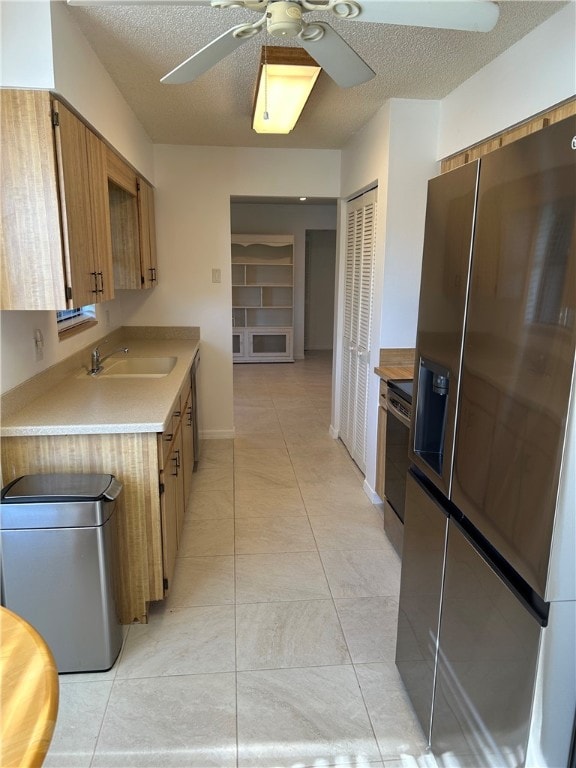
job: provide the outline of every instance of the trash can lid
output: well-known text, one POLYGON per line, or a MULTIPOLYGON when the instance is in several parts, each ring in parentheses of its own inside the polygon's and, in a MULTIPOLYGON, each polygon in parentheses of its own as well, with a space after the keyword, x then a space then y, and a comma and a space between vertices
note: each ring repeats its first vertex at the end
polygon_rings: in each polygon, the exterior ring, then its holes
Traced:
POLYGON ((48 473, 27 475, 18 478, 2 489, 0 502, 5 503, 64 502, 69 501, 94 501, 106 498, 112 500, 117 497, 122 487, 112 474, 48 473))

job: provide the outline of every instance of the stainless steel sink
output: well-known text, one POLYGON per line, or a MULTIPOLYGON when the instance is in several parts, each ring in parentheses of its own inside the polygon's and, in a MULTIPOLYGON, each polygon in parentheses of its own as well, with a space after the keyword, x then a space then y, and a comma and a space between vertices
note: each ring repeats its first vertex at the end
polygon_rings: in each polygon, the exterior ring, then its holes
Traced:
POLYGON ((104 367, 104 370, 95 377, 97 378, 160 378, 169 374, 173 369, 177 361, 176 357, 168 356, 166 357, 126 357, 116 360, 111 358, 104 367))

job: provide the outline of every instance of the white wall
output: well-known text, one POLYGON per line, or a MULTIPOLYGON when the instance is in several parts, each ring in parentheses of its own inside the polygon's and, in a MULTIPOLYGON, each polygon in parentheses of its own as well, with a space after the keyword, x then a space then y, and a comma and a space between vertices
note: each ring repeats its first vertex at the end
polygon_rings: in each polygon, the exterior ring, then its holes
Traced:
MULTIPOLYGON (((15 80, 6 84, 56 90, 65 98, 145 175, 153 179, 153 151, 152 144, 83 36, 70 18, 63 2, 50 4, 43 2, 3 2, 0 8, 2 15, 2 55, 11 64, 2 73, 15 80), (14 78, 21 70, 24 76, 19 82, 14 78), (4 50, 6 40, 10 45, 4 50)), ((97 306, 98 326, 60 342, 58 338, 54 312, 5 311, 0 314, 2 356, 4 363, 1 371, 0 388, 4 392, 95 341, 124 322, 123 298, 121 293, 117 299, 97 306), (34 330, 39 328, 45 341, 42 356, 37 355, 34 340, 34 330)))
POLYGON ((8 87, 51 89, 54 85, 54 75, 52 63, 52 42, 49 0, 23 1, 19 2, 3 0, 0 4, 0 85, 8 87))
POLYGON ((438 157, 445 157, 499 132, 576 94, 576 3, 571 3, 534 30, 456 89, 442 101, 439 140, 438 157))
POLYGON ((231 230, 236 233, 294 234, 294 357, 301 360, 304 356, 304 313, 305 291, 305 261, 306 229, 336 229, 336 202, 332 205, 289 205, 236 203, 231 205, 231 230))
POLYGON ((122 325, 122 312, 120 302, 110 301, 97 306, 98 325, 72 337, 59 342, 56 321, 56 313, 52 311, 4 311, 0 313, 2 364, 0 372, 0 391, 3 393, 69 356, 88 345, 94 344, 108 332, 122 325), (36 329, 41 331, 44 341, 44 346, 41 354, 37 354, 34 336, 36 329))
POLYGON ((146 296, 132 296, 124 302, 127 314, 126 324, 198 325, 201 329, 202 357, 199 379, 201 410, 200 428, 205 436, 220 437, 231 436, 233 427, 232 396, 230 232, 230 198, 234 196, 281 196, 338 197, 340 170, 340 152, 331 150, 270 150, 212 147, 192 147, 157 145, 155 151, 156 201, 159 285, 146 296), (221 269, 222 283, 211 283, 212 268, 221 269))
MULTIPOLYGON (((377 227, 370 371, 378 364, 380 347, 413 347, 415 340, 427 184, 427 180, 437 172, 437 135, 439 103, 434 101, 396 100, 387 103, 369 123, 344 149, 342 160, 342 195, 348 197, 374 183, 378 182, 377 227)), ((375 375, 369 377, 369 402, 368 441, 365 490, 373 497, 376 464, 378 381, 375 375)), ((338 390, 336 390, 333 426, 338 424, 338 390)), ((336 352, 336 382, 340 365, 341 350, 337 342, 336 352)), ((343 282, 343 263, 339 264, 339 282, 343 282)), ((339 325, 337 337, 341 343, 342 331, 339 325)), ((341 234, 346 230, 341 221, 341 234)))
POLYGON ((59 1, 52 4, 52 31, 54 50, 54 68, 55 90, 72 104, 89 123, 98 131, 150 182, 154 184, 153 154, 152 142, 75 23, 71 18, 64 2, 59 1))

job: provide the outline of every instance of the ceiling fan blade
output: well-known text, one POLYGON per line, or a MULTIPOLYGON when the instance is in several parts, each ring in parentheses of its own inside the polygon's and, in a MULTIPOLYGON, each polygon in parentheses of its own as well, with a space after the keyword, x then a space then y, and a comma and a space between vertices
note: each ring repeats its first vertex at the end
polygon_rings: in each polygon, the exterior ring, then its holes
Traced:
MULTIPOLYGON (((143 5, 149 3, 149 0, 66 0, 68 5, 77 6, 99 6, 103 7, 112 6, 129 6, 138 4, 143 5)), ((155 3, 159 5, 186 6, 211 6, 211 0, 155 0, 155 3)))
MULTIPOLYGON (((359 15, 346 17, 351 20, 390 24, 484 32, 491 31, 499 18, 499 6, 490 0, 360 0, 361 9, 359 15)), ((341 16, 336 7, 335 14, 341 16)))
POLYGON ((308 25, 297 38, 302 46, 340 87, 349 87, 361 84, 373 78, 376 74, 347 43, 344 39, 327 24, 317 22, 308 25), (320 27, 323 31, 322 36, 317 39, 305 37, 306 31, 320 27))
POLYGON ((249 24, 241 24, 230 29, 208 44, 160 79, 163 84, 183 84, 193 81, 235 50, 260 30, 249 24), (252 33, 244 34, 237 34, 239 31, 254 29, 252 33))

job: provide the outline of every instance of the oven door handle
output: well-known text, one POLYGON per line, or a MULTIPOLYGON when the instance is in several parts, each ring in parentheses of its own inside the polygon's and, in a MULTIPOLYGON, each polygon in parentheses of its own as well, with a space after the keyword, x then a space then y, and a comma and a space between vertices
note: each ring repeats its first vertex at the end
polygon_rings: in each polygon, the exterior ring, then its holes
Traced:
POLYGON ((388 410, 404 425, 408 428, 410 428, 410 421, 397 407, 399 403, 398 399, 393 395, 388 392, 387 401, 388 406, 388 410))

